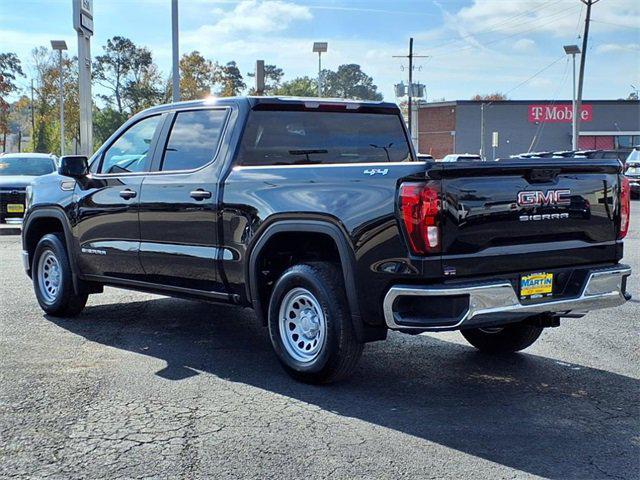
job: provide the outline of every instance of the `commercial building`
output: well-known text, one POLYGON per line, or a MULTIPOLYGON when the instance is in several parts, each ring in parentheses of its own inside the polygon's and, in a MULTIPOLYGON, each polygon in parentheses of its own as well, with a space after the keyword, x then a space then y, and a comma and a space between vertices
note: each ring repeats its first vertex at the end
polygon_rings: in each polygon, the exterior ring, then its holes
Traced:
MULTIPOLYGON (((535 100, 499 101, 458 101, 419 104, 418 117, 418 148, 420 153, 431 154, 437 159, 451 153, 478 153, 481 148, 481 137, 484 136, 485 158, 493 158, 492 142, 497 135, 496 158, 529 151, 547 151, 570 150, 572 145, 572 101, 535 100)), ((629 149, 634 145, 640 144, 640 100, 586 100, 582 103, 580 132, 578 144, 579 149, 629 149)))

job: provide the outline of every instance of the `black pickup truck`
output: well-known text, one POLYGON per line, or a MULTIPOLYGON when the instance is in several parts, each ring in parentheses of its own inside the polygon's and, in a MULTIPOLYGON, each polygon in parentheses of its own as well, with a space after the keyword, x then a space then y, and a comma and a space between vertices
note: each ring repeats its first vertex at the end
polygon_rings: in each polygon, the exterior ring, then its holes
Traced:
POLYGON ((630 298, 625 289, 630 268, 620 263, 629 222, 629 186, 618 160, 546 159, 440 163, 417 160, 397 105, 388 103, 290 98, 252 97, 204 100, 156 107, 138 114, 121 127, 92 157, 63 157, 58 173, 38 178, 28 190, 23 233, 23 261, 42 309, 51 315, 72 316, 82 311, 89 294, 98 293, 107 285, 254 308, 258 320, 268 326, 271 342, 283 367, 296 379, 317 383, 334 381, 351 373, 366 342, 384 339, 389 329, 411 334, 458 329, 471 344, 485 352, 514 352, 533 344, 545 327, 557 326, 561 317, 581 317, 589 310, 620 305, 630 298))

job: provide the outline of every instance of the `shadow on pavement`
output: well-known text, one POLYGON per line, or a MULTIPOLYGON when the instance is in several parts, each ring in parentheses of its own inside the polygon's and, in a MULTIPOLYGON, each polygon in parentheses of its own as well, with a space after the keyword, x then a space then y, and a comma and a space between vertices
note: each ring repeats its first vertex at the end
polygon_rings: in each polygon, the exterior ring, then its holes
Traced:
POLYGON ((158 299, 144 302, 88 307, 79 319, 49 318, 57 325, 92 341, 164 360, 168 365, 156 374, 167 380, 176 381, 205 372, 236 382, 240 382, 316 405, 323 409, 392 429, 532 474, 553 478, 625 478, 637 475, 639 465, 638 442, 639 433, 637 400, 640 384, 638 380, 602 370, 572 365, 529 354, 494 357, 485 356, 468 347, 427 337, 392 335, 388 341, 368 345, 352 380, 340 384, 318 387, 295 383, 281 370, 271 349, 266 330, 257 325, 250 310, 171 299, 158 299))

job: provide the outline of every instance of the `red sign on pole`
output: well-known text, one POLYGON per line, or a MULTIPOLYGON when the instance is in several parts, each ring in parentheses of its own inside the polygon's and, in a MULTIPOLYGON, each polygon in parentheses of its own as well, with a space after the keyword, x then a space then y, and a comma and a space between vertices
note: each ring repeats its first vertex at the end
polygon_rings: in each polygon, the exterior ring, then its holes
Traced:
MULTIPOLYGON (((532 123, 538 122, 553 123, 571 123, 573 115, 571 104, 542 104, 538 105, 528 105, 528 120, 532 123)), ((580 120, 582 122, 590 122, 593 118, 593 114, 592 105, 581 105, 580 120)))

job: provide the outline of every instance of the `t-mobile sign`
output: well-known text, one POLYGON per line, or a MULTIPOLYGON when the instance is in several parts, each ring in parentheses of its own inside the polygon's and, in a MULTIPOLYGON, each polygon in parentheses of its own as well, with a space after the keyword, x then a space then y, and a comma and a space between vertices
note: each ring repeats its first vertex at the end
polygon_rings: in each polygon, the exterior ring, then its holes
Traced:
MULTIPOLYGON (((573 113, 571 104, 545 104, 541 105, 528 105, 528 116, 529 122, 566 123, 572 122, 573 113)), ((580 121, 585 122, 592 121, 593 116, 592 105, 581 105, 580 121)))

